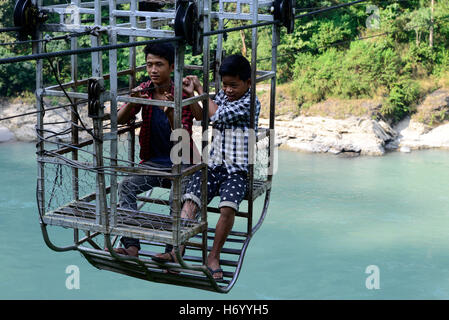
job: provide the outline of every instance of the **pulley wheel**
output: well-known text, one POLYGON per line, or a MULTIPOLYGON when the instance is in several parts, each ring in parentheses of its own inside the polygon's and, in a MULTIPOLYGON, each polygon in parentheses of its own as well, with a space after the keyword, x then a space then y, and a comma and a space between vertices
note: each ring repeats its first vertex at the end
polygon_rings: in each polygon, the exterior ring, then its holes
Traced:
POLYGON ((194 55, 198 54, 202 52, 202 38, 200 34, 200 22, 198 13, 198 9, 196 3, 192 1, 180 1, 177 8, 176 12, 175 23, 175 35, 183 38, 186 42, 188 44, 192 46, 192 52, 194 55))
POLYGON ((289 34, 293 32, 294 30, 294 7, 295 5, 293 0, 275 0, 274 5, 274 13, 275 19, 280 21, 281 22, 283 26, 287 28, 287 33, 289 34))

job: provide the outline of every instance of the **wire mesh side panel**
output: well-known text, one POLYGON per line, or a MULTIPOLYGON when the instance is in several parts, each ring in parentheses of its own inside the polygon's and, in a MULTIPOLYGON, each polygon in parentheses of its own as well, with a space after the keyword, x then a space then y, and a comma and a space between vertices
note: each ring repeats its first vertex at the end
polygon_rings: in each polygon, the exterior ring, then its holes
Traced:
POLYGON ((258 140, 256 145, 255 152, 254 177, 254 180, 266 182, 270 173, 270 136, 264 133, 258 140))
MULTIPOLYGON (((171 180, 158 174, 158 168, 130 161, 128 152, 131 147, 126 132, 117 137, 118 152, 116 160, 110 157, 110 144, 103 144, 103 155, 104 163, 102 167, 97 166, 95 161, 96 153, 94 146, 96 142, 92 139, 83 140, 77 145, 71 144, 71 129, 59 124, 57 129, 53 123, 51 130, 46 124, 40 137, 45 143, 45 148, 39 159, 39 164, 44 172, 43 187, 41 197, 44 200, 40 212, 46 223, 60 226, 77 228, 88 231, 106 231, 100 216, 109 214, 111 205, 111 176, 118 176, 119 185, 117 198, 118 202, 116 217, 109 216, 111 226, 116 228, 117 234, 140 238, 152 238, 146 233, 163 232, 171 232, 172 224, 170 217, 171 180), (106 212, 99 212, 98 207, 99 192, 98 177, 99 173, 105 176, 106 212), (112 159, 118 163, 116 167, 109 166, 112 159)), ((83 124, 88 131, 92 129, 87 122, 83 124)))

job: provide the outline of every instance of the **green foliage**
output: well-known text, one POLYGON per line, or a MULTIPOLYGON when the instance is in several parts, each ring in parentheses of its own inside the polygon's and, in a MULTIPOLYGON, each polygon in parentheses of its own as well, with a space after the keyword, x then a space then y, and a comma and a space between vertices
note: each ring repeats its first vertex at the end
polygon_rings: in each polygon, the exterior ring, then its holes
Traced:
POLYGON ((392 119, 393 121, 397 121, 401 119, 412 111, 412 107, 417 101, 419 97, 419 87, 414 81, 410 80, 404 79, 392 85, 389 96, 386 103, 382 106, 381 113, 388 118, 392 119))

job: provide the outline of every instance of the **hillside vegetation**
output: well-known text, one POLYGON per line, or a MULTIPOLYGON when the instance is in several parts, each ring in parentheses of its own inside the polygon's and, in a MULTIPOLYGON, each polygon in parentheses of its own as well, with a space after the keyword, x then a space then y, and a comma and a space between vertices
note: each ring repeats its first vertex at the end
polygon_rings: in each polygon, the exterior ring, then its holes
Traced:
MULTIPOLYGON (((439 88, 449 87, 449 0, 420 0, 392 1, 374 0, 368 3, 364 3, 305 18, 297 19, 294 33, 288 35, 282 30, 278 61, 278 109, 279 113, 304 114, 330 114, 336 117, 344 117, 350 114, 367 114, 374 117, 381 117, 395 122, 414 112, 418 103, 429 93, 439 88)), ((0 65, 0 97, 15 97, 34 90, 35 62, 25 62, 20 64, 0 65)), ((240 53, 251 57, 251 30, 228 33, 224 47, 227 54, 240 53)), ((271 69, 271 27, 259 29, 258 68, 266 70, 271 69)), ((298 0, 296 15, 345 2, 350 0, 298 0)), ((14 1, 0 0, 0 26, 13 26, 12 13, 14 1)), ((70 57, 62 57, 53 60, 62 81, 70 80, 70 57)), ((5 57, 32 53, 30 46, 16 46, 0 46, 0 57, 5 57)), ((90 55, 81 55, 79 61, 81 78, 90 75, 90 55)), ((129 49, 119 50, 118 69, 124 69, 128 66, 129 49)), ((68 49, 68 43, 61 41, 48 42, 48 51, 68 49)), ((56 83, 47 61, 44 65, 46 83, 56 83)), ((0 43, 16 41, 14 34, 0 33, 0 43)), ((90 43, 89 35, 78 38, 80 47, 88 47, 90 43)), ((201 63, 201 57, 187 54, 187 63, 201 63)), ((138 64, 144 64, 143 51, 138 49, 138 64)), ((104 70, 108 70, 108 56, 106 51, 103 55, 104 70)), ((226 28, 243 24, 228 20, 226 28)), ((128 83, 127 78, 120 78, 120 85, 126 87, 128 83)), ((233 10, 232 4, 226 4, 226 10, 233 10)), ((55 0, 46 0, 45 3, 59 3, 55 0)), ((142 73, 138 76, 143 79, 146 75, 142 73)), ((212 41, 212 50, 217 45, 212 41)), ((118 39, 126 43, 127 38, 118 39)), ((108 43, 105 35, 103 43, 108 43)), ((442 121, 447 120, 444 115, 442 121)))

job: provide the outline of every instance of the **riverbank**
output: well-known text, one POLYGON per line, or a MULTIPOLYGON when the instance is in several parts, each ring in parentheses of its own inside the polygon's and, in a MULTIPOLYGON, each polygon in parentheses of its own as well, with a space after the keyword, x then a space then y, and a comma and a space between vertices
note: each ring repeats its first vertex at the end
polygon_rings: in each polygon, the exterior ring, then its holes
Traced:
MULTIPOLYGON (((414 107, 414 112, 397 123, 390 121, 382 116, 382 101, 375 99, 348 100, 330 99, 316 104, 304 110, 294 107, 295 103, 290 97, 288 86, 278 88, 277 95, 278 99, 276 108, 282 112, 276 118, 276 127, 277 145, 282 149, 304 152, 336 154, 350 156, 366 155, 371 156, 380 156, 390 151, 410 152, 414 150, 427 149, 449 149, 449 89, 444 87, 431 91, 414 107)), ((267 93, 262 92, 262 105, 267 104, 267 93)), ((268 120, 260 119, 259 126, 268 126, 268 120)), ((267 115, 266 108, 261 115, 267 115)))
MULTIPOLYGON (((300 116, 290 120, 285 120, 285 117, 279 117, 276 122, 276 128, 277 144, 280 148, 294 151, 318 153, 342 154, 354 156, 360 155, 375 156, 380 156, 389 151, 396 151, 409 152, 413 150, 438 148, 449 149, 449 123, 437 127, 432 129, 408 117, 392 127, 387 122, 361 117, 353 117, 343 120, 320 117, 310 117, 300 116)), ((261 119, 259 123, 263 126, 267 126, 269 120, 261 119)))
MULTIPOLYGON (((394 125, 378 118, 378 113, 381 106, 377 101, 361 101, 356 109, 354 102, 328 101, 316 105, 314 110, 319 110, 324 115, 296 115, 288 110, 286 105, 294 103, 280 94, 281 114, 276 117, 276 144, 282 149, 304 152, 321 153, 350 156, 364 155, 369 156, 380 156, 390 151, 396 151, 409 152, 413 150, 438 148, 449 149, 449 121, 444 119, 449 113, 449 89, 440 89, 428 95, 417 107, 417 111, 394 125)), ((20 117, 7 119, 0 122, 0 142, 11 141, 36 141, 35 127, 36 123, 36 113, 20 117)), ((0 118, 6 118, 35 111, 35 106, 31 103, 17 99, 11 102, 6 100, 0 101, 0 118)), ((46 121, 54 123, 48 130, 59 132, 69 128, 67 112, 60 112, 64 109, 48 110, 46 121)), ((259 127, 268 127, 269 121, 263 112, 259 122, 259 127)), ((87 124, 90 120, 84 112, 80 111, 81 117, 87 124)), ((195 134, 199 133, 200 128, 196 127, 195 134)))

